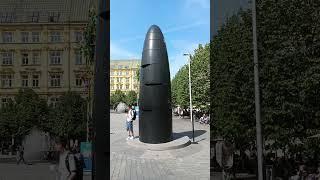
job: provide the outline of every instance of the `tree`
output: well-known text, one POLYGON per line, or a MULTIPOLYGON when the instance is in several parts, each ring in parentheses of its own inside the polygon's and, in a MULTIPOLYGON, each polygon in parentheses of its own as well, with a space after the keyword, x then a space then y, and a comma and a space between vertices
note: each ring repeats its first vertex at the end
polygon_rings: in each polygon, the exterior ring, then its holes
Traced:
POLYGON ((51 131, 53 135, 58 136, 62 136, 67 137, 71 139, 84 139, 86 132, 86 103, 84 99, 78 94, 74 92, 67 92, 59 98, 57 105, 51 109, 49 118, 52 125, 51 131))
MULTIPOLYGON (((209 44, 204 45, 206 46, 199 45, 197 49, 195 49, 194 54, 191 58, 191 71, 192 97, 193 105, 197 107, 201 107, 202 109, 209 110, 209 99, 208 98, 210 90, 209 68, 210 48, 209 44)), ((171 83, 172 95, 172 104, 179 105, 185 108, 190 106, 189 105, 189 68, 187 64, 179 70, 173 79, 171 83)))
MULTIPOLYGON (((320 116, 319 103, 315 103, 320 99, 319 88, 320 75, 319 50, 320 39, 319 14, 316 7, 320 5, 319 1, 302 1, 296 0, 290 1, 258 0, 257 5, 257 20, 258 46, 260 73, 260 80, 263 134, 266 142, 272 142, 269 148, 273 150, 281 149, 285 152, 295 153, 298 141, 305 142, 307 137, 319 129, 320 116)), ((211 48, 211 94, 213 126, 212 132, 215 137, 219 135, 235 143, 238 148, 247 144, 253 144, 255 140, 254 94, 251 19, 251 10, 241 11, 237 15, 230 18, 213 39, 211 48)))
POLYGON ((48 123, 46 120, 46 116, 48 112, 47 104, 45 100, 40 98, 32 89, 26 88, 24 89, 20 89, 18 94, 15 96, 14 101, 11 101, 5 106, 0 110, 0 129, 2 129, 3 136, 6 137, 10 136, 11 137, 17 139, 23 138, 25 135, 29 134, 30 130, 34 127, 47 132, 48 123))
POLYGON ((128 105, 132 105, 136 103, 137 101, 137 93, 134 91, 129 91, 126 95, 125 99, 125 103, 128 105))
POLYGON ((246 149, 254 142, 255 138, 254 99, 253 66, 252 60, 251 21, 247 13, 239 12, 238 16, 234 16, 228 19, 227 22, 218 33, 217 37, 214 37, 211 48, 211 67, 210 71, 211 87, 211 117, 213 125, 212 133, 213 137, 221 136, 227 141, 234 143, 235 148, 243 152, 246 149))
POLYGON ((124 93, 120 90, 116 90, 115 92, 111 94, 110 101, 111 105, 114 105, 112 106, 116 105, 121 102, 125 102, 126 99, 124 98, 126 97, 125 93, 124 93))

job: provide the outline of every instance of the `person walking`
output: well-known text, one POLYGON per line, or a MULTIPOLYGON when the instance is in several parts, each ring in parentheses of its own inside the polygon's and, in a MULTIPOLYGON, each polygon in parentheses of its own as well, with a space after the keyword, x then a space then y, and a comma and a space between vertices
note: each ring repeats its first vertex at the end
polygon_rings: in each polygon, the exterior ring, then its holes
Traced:
POLYGON ((21 144, 19 147, 18 154, 19 152, 19 158, 17 162, 17 164, 20 164, 21 160, 25 165, 26 163, 24 157, 24 148, 21 144))
POLYGON ((132 139, 130 140, 134 139, 133 126, 134 111, 133 111, 131 106, 129 106, 129 109, 127 113, 126 120, 126 126, 128 134, 127 140, 132 139))
POLYGON ((75 159, 73 155, 67 148, 68 141, 64 138, 62 137, 55 139, 55 147, 56 149, 59 153, 59 158, 58 165, 55 169, 57 174, 56 179, 57 180, 75 180, 75 179, 77 175, 77 171, 75 159))

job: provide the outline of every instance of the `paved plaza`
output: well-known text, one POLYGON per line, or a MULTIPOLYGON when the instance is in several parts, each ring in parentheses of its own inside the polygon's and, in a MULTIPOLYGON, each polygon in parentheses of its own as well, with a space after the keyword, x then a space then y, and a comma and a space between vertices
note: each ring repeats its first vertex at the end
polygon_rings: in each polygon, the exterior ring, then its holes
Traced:
MULTIPOLYGON (((54 172, 50 171, 50 163, 36 163, 32 165, 26 165, 22 164, 18 165, 15 163, 0 163, 0 180, 56 180, 54 172)), ((92 178, 89 176, 84 176, 84 180, 89 180, 92 178)))
MULTIPOLYGON (((127 139, 126 141, 127 133, 125 127, 125 114, 110 113, 111 118, 110 127, 111 125, 110 137, 111 158, 110 177, 111 180, 150 180, 148 179, 167 180, 171 179, 178 180, 205 180, 210 179, 210 134, 208 125, 200 125, 197 121, 195 124, 195 140, 199 144, 192 144, 186 147, 180 149, 161 151, 152 151, 136 148, 127 144, 127 139)), ((181 119, 174 117, 173 120, 173 131, 176 136, 188 136, 192 139, 192 125, 189 119, 181 119)), ((138 136, 138 119, 134 121, 134 128, 135 136, 138 136)))

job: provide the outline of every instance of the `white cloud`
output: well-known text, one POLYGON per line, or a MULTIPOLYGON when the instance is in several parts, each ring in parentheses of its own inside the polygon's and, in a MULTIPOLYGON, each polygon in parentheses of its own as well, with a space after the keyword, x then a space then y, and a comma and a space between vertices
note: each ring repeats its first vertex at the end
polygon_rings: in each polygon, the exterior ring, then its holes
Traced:
POLYGON ((110 45, 110 57, 112 60, 119 59, 140 59, 141 57, 142 56, 135 53, 128 51, 128 50, 117 45, 113 42, 111 40, 110 45))

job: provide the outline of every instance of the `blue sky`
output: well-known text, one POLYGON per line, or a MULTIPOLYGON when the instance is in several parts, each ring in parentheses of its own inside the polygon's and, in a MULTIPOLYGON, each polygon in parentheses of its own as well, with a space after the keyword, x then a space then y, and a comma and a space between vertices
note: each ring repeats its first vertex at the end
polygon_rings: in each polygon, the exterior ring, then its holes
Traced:
POLYGON ((151 25, 155 24, 159 26, 164 34, 169 58, 171 76, 172 78, 182 66, 187 63, 187 58, 181 54, 188 52, 193 54, 193 50, 197 48, 199 44, 204 44, 209 42, 210 34, 210 0, 163 0, 159 1, 153 0, 111 0, 111 9, 110 13, 111 23, 111 60, 124 59, 141 59, 141 57, 145 35, 151 25))

